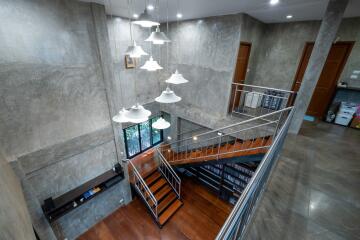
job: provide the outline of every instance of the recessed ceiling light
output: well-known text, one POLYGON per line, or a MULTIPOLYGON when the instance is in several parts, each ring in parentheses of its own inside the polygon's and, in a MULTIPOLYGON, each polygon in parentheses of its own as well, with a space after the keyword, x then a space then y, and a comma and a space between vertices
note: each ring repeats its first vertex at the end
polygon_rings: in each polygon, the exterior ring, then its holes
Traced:
POLYGON ((139 16, 139 15, 135 13, 136 14, 133 14, 134 19, 135 18, 138 18, 139 16))
POLYGON ((147 9, 150 10, 154 10, 154 6, 150 4, 150 5, 147 6, 147 9))
POLYGON ((184 16, 180 13, 178 13, 177 12, 176 17, 180 19, 181 18, 184 16))
POLYGON ((291 15, 287 15, 286 18, 289 19, 293 18, 293 16, 291 15))
POLYGON ((273 5, 275 5, 279 3, 279 0, 270 0, 270 4, 273 5))

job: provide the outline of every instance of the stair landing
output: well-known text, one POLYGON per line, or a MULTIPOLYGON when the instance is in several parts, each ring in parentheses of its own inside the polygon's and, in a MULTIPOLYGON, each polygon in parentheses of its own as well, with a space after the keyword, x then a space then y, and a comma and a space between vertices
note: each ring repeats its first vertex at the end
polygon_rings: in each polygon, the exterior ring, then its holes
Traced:
POLYGON ((217 160, 221 159, 225 159, 246 156, 261 154, 265 154, 270 146, 272 142, 272 137, 266 138, 257 138, 245 141, 237 140, 231 143, 227 143, 222 145, 219 150, 218 146, 216 144, 215 146, 203 147, 200 149, 195 149, 190 152, 182 152, 178 153, 174 152, 170 149, 167 149, 163 154, 168 161, 171 165, 178 165, 198 163, 217 160))

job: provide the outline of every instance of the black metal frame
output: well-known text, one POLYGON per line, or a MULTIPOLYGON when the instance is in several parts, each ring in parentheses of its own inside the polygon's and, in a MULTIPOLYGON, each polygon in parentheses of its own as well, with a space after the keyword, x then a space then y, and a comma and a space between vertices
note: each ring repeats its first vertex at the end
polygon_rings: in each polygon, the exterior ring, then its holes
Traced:
POLYGON ((163 117, 161 116, 156 116, 152 118, 151 118, 147 121, 149 122, 150 138, 150 145, 148 148, 142 149, 141 140, 141 136, 140 125, 143 123, 139 123, 128 127, 123 129, 124 138, 126 153, 127 158, 130 159, 140 154, 157 145, 163 142, 163 130, 159 130, 160 132, 160 141, 159 141, 155 143, 153 141, 153 131, 152 124, 154 119, 158 117, 163 117), (138 139, 140 151, 139 152, 135 154, 130 156, 129 154, 127 138, 126 137, 126 130, 137 125, 138 135, 138 139))

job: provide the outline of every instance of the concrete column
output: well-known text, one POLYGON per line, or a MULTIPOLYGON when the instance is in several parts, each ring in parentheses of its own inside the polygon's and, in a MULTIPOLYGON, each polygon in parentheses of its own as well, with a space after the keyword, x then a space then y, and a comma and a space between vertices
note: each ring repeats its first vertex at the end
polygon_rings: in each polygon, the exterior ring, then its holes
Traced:
POLYGON ((295 113, 289 132, 296 134, 298 133, 301 127, 303 120, 305 114, 309 105, 318 80, 322 71, 333 42, 335 40, 338 29, 342 20, 345 9, 348 3, 348 0, 330 0, 325 14, 322 21, 315 43, 308 65, 303 78, 301 86, 295 104, 295 113))
MULTIPOLYGON (((125 176, 128 181, 129 178, 127 165, 120 161, 125 159, 125 152, 124 141, 122 131, 122 124, 114 123, 111 118, 117 114, 120 109, 122 105, 120 95, 121 90, 118 82, 115 81, 113 63, 111 52, 110 43, 108 32, 106 15, 104 6, 96 3, 91 3, 91 8, 92 12, 95 31, 95 35, 97 40, 98 53, 103 77, 108 105, 110 120, 112 127, 114 135, 114 139, 116 150, 117 159, 122 165, 124 170, 125 176)), ((126 193, 124 197, 125 203, 128 203, 131 199, 130 189, 130 185, 128 183, 127 186, 126 193)))

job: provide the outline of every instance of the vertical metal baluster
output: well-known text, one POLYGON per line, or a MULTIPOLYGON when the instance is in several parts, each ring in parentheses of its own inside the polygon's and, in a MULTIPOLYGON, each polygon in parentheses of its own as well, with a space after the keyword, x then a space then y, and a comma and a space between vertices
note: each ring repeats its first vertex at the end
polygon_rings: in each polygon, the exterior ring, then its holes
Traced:
POLYGON ((219 160, 220 147, 221 147, 222 136, 219 136, 218 150, 217 156, 217 160, 219 160))

